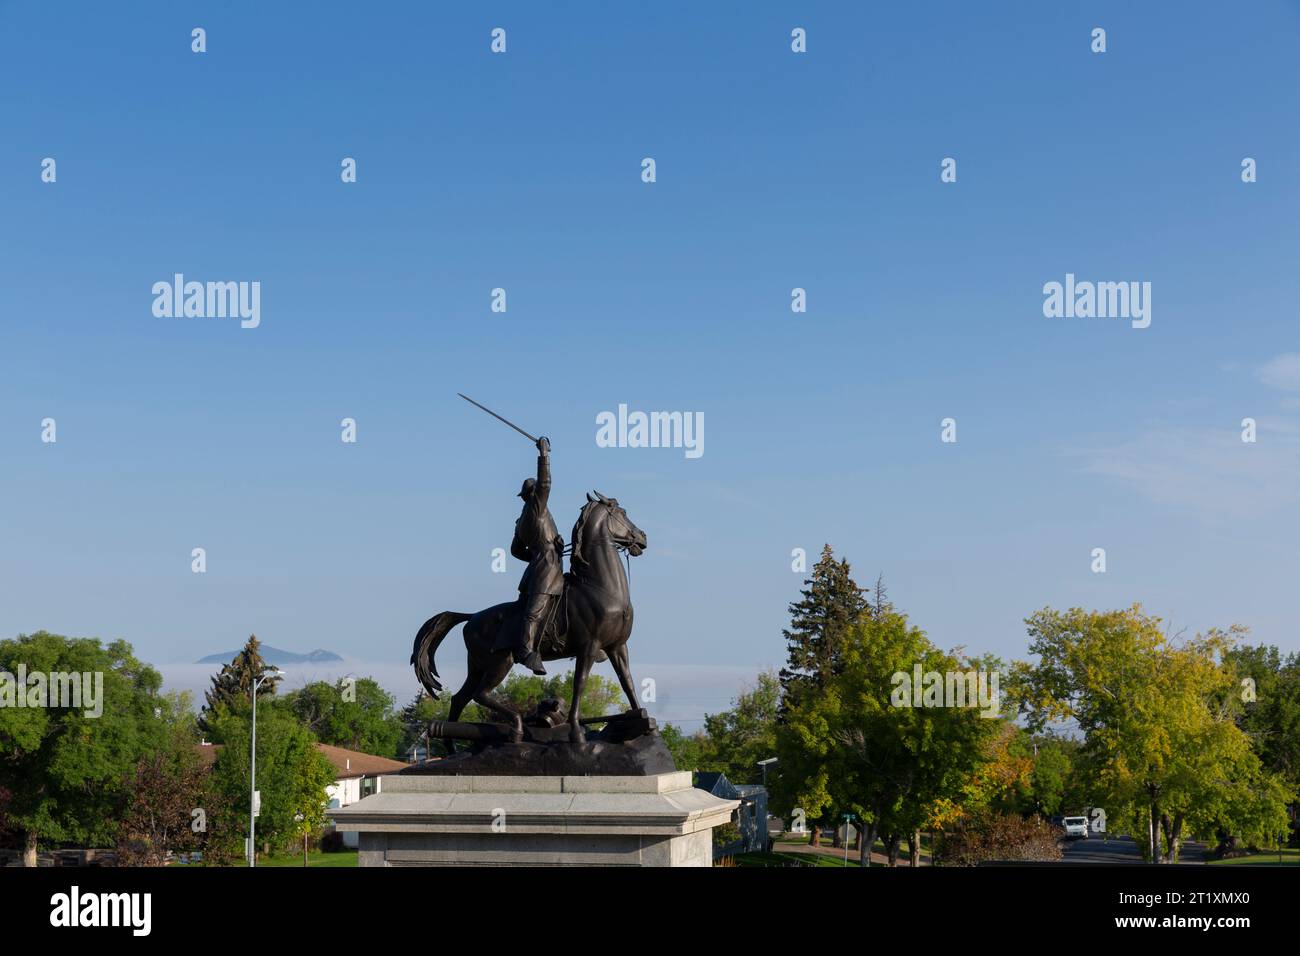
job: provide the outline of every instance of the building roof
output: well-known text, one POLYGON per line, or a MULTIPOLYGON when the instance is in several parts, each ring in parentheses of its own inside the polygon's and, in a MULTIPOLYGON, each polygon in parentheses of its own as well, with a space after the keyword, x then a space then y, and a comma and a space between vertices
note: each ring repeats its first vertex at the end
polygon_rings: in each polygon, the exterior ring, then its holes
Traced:
POLYGON ((734 787, 722 772, 697 772, 696 777, 695 787, 725 799, 734 799, 737 795, 734 787))
POLYGON ((202 743, 194 745, 194 749, 198 754, 204 769, 210 769, 215 762, 220 751, 223 745, 210 743, 205 741, 202 743))
POLYGON ((351 750, 335 746, 317 743, 316 747, 334 766, 339 779, 346 779, 375 776, 401 771, 409 765, 396 760, 351 750))
MULTIPOLYGON (((404 762, 330 745, 316 743, 316 747, 330 762, 335 767, 336 779, 349 779, 369 777, 387 773, 393 773, 404 769, 409 765, 404 762)), ((194 746, 205 767, 210 767, 215 761, 222 747, 220 744, 203 743, 194 746)))

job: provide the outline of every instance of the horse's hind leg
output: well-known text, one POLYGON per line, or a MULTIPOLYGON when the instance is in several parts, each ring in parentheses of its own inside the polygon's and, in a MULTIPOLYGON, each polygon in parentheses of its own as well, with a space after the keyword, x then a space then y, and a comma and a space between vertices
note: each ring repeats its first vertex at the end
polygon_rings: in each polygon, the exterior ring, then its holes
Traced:
MULTIPOLYGON (((465 681, 457 692, 452 696, 447 717, 448 723, 457 721, 473 697, 473 692, 481 678, 481 673, 471 670, 465 681)), ((442 741, 447 756, 453 756, 456 752, 455 740, 446 739, 442 741)))
POLYGON ((495 664, 492 671, 484 670, 473 693, 473 700, 482 706, 507 718, 513 725, 512 739, 516 742, 523 741, 523 728, 521 712, 509 701, 491 693, 492 689, 500 685, 509 671, 511 664, 511 656, 502 654, 500 664, 495 664))
POLYGON ((481 676, 477 674, 471 673, 458 691, 451 698, 447 719, 450 723, 458 720, 465 708, 473 700, 473 692, 481 676))
POLYGON ((630 710, 635 711, 639 709, 639 703, 637 699, 629 664, 629 657, 627 644, 623 643, 616 648, 608 650, 607 654, 611 664, 616 673, 622 688, 630 703, 630 710))

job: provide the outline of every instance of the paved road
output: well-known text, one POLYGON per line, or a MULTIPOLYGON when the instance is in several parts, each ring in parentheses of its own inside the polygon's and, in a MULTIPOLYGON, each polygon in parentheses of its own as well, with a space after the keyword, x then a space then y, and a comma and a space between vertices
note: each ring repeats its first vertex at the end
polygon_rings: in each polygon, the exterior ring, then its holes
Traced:
MULTIPOLYGON (((1128 836, 1113 836, 1106 840, 1095 834, 1086 839, 1069 841, 1064 848, 1064 863, 1088 863, 1112 865, 1125 864, 1143 864, 1136 842, 1128 836)), ((1205 848, 1201 843, 1184 842, 1179 861, 1185 864, 1201 864, 1205 862, 1205 848)))

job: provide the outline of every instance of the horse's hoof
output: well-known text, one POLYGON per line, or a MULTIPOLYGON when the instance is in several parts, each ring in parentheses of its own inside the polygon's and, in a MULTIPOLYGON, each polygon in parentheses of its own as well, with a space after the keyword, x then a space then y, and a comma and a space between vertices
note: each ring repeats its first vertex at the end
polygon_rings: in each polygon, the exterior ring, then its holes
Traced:
POLYGON ((570 735, 570 742, 576 744, 586 744, 586 739, 585 732, 580 728, 572 728, 570 735))

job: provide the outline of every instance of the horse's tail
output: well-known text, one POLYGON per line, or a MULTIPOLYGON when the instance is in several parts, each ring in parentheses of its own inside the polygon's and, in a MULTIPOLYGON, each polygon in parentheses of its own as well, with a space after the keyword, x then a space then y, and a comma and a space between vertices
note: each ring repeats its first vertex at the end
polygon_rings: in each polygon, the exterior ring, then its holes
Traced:
POLYGON ((414 665, 417 677, 422 685, 434 699, 438 698, 443 686, 440 681, 434 660, 434 656, 438 647, 452 628, 470 619, 472 615, 459 612, 444 611, 432 617, 422 625, 415 637, 410 663, 414 665))

